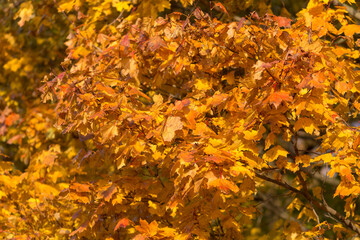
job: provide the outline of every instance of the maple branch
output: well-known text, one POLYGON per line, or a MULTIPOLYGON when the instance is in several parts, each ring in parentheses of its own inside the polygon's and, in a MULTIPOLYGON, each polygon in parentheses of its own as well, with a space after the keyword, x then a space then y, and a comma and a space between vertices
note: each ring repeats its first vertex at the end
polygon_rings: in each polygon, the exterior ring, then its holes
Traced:
MULTIPOLYGON (((312 198, 312 197, 309 192, 305 181, 303 177, 302 176, 300 171, 298 171, 297 174, 298 177, 302 186, 305 195, 304 195, 308 200, 312 198)), ((317 219, 318 224, 320 224, 320 220, 318 215, 316 211, 312 202, 313 201, 309 201, 311 207, 313 212, 317 219)))
POLYGON ((333 0, 334 5, 345 6, 349 14, 350 15, 355 18, 355 19, 360 20, 360 11, 355 9, 356 8, 354 8, 347 4, 342 3, 338 0, 333 0))
POLYGON ((360 235, 360 227, 357 225, 358 224, 350 219, 348 219, 342 215, 334 209, 332 207, 328 206, 326 202, 322 203, 318 201, 307 192, 302 191, 295 188, 286 183, 276 180, 260 174, 255 172, 255 176, 262 179, 275 184, 283 187, 295 193, 304 196, 312 205, 313 203, 315 207, 324 211, 335 218, 345 226, 360 235))
POLYGON ((293 187, 286 183, 282 182, 279 181, 268 177, 260 174, 259 173, 255 173, 255 176, 262 179, 275 184, 283 187, 295 193, 303 195, 301 194, 303 193, 299 190, 293 187))

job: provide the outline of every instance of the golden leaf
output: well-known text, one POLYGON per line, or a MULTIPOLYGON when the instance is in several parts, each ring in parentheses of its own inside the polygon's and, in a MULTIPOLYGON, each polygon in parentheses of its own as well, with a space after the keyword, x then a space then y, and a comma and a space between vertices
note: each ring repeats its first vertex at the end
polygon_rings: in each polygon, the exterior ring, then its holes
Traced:
POLYGON ((116 136, 117 134, 118 136, 118 129, 115 123, 110 123, 108 124, 103 128, 106 129, 102 131, 102 143, 104 143, 109 140, 110 140, 116 136))

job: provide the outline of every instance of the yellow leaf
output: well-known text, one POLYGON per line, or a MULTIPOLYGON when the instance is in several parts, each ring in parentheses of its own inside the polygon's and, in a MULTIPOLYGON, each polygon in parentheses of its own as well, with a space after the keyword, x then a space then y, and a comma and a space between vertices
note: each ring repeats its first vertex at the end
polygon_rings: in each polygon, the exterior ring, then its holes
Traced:
POLYGON ((58 195, 59 191, 53 187, 49 185, 40 183, 41 182, 35 182, 35 187, 36 191, 48 197, 52 197, 58 195))
POLYGON ((123 11, 127 11, 132 10, 130 9, 134 6, 130 3, 132 2, 126 2, 117 0, 113 0, 112 6, 113 5, 117 10, 117 11, 121 12, 123 11))
POLYGON ((197 90, 204 91, 210 90, 212 88, 210 83, 204 79, 197 79, 194 85, 197 90))
POLYGON ((0 192, 0 199, 2 199, 2 198, 7 196, 5 192, 1 191, 0 192))
POLYGON ((144 142, 139 140, 139 142, 138 140, 134 146, 134 150, 138 153, 140 154, 144 149, 146 145, 144 142))
POLYGON ((236 164, 230 168, 230 174, 235 177, 240 175, 241 174, 243 176, 247 175, 251 177, 252 176, 254 175, 254 172, 250 171, 249 169, 239 162, 236 162, 236 164))
POLYGON ((80 46, 76 48, 73 53, 72 56, 74 59, 78 59, 81 56, 85 57, 91 52, 82 46, 80 46))
POLYGON ((20 7, 19 11, 15 14, 14 19, 20 18, 18 24, 21 28, 25 23, 25 22, 31 20, 34 16, 34 9, 32 4, 31 1, 26 1, 28 2, 23 2, 20 6, 20 7))
POLYGON ((23 63, 23 58, 17 59, 18 58, 13 58, 4 65, 3 68, 7 70, 12 70, 10 71, 16 72, 22 67, 23 63))
POLYGON ((260 140, 265 132, 266 132, 266 130, 264 126, 261 126, 259 130, 248 130, 244 131, 244 138, 247 140, 260 140))
POLYGON ((310 166, 310 162, 311 158, 309 155, 299 155, 301 156, 296 156, 295 161, 295 163, 300 164, 300 163, 303 164, 303 167, 307 167, 310 166))
POLYGON ((146 234, 147 236, 151 237, 155 236, 158 231, 158 224, 155 220, 149 224, 146 220, 144 220, 140 219, 140 225, 142 226, 135 226, 136 230, 137 230, 142 233, 146 234))
POLYGON ((64 0, 60 2, 58 9, 59 12, 63 11, 68 12, 74 9, 75 7, 75 10, 78 10, 81 5, 81 1, 79 0, 64 0))
POLYGON ((350 4, 355 4, 356 2, 356 0, 338 0, 342 3, 346 3, 346 2, 350 4))

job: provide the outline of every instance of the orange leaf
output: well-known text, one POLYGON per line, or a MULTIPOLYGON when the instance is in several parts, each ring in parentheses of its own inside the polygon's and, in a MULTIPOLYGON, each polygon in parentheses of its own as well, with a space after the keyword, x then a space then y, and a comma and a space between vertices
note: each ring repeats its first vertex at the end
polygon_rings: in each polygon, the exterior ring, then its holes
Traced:
POLYGON ((191 102, 189 99, 185 99, 181 101, 177 101, 176 100, 174 109, 178 111, 179 111, 183 108, 189 105, 191 102))
POLYGON ((109 95, 114 95, 115 93, 114 89, 113 89, 110 87, 104 85, 100 83, 97 83, 96 85, 96 89, 100 90, 98 91, 104 92, 109 95))
POLYGON ((286 101, 286 102, 290 102, 294 99, 290 96, 290 93, 286 92, 275 92, 271 94, 270 95, 265 101, 265 103, 269 102, 269 103, 274 105, 277 109, 281 102, 286 101))
POLYGON ((73 183, 70 187, 70 189, 75 190, 77 192, 91 192, 90 187, 90 185, 77 183, 73 183))
POLYGON ((186 162, 190 162, 193 161, 194 157, 193 155, 195 152, 196 151, 192 151, 190 152, 181 152, 178 156, 180 159, 186 162))
POLYGON ((360 135, 358 136, 357 137, 354 142, 353 145, 353 149, 356 150, 360 143, 360 135))
POLYGON ((126 228, 129 224, 129 219, 125 218, 123 218, 119 220, 114 229, 114 233, 119 227, 126 228))
POLYGON ((226 9, 221 3, 217 2, 218 3, 215 3, 213 7, 212 8, 212 9, 216 7, 218 7, 220 10, 228 15, 229 15, 226 9))
POLYGON ((275 16, 274 19, 274 20, 278 23, 279 27, 290 27, 291 25, 292 20, 288 18, 279 16, 275 16))

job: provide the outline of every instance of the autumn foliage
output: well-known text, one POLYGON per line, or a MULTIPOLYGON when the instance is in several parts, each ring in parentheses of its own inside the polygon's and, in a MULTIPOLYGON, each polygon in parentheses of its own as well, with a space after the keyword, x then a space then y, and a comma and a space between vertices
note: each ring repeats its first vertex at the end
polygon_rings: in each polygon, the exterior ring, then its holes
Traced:
POLYGON ((295 17, 274 15, 266 1, 245 1, 244 12, 252 4, 261 14, 253 12, 243 17, 236 16, 236 9, 231 8, 234 1, 205 2, 188 0, 110 1, 71 0, 53 1, 3 1, 0 6, 2 19, 0 41, 0 110, 0 236, 5 239, 266 239, 356 239, 360 237, 360 219, 358 198, 360 193, 360 131, 357 124, 360 108, 359 39, 360 27, 346 7, 356 8, 355 1, 312 0, 295 17), (318 144, 311 150, 300 147, 305 136, 318 144))

